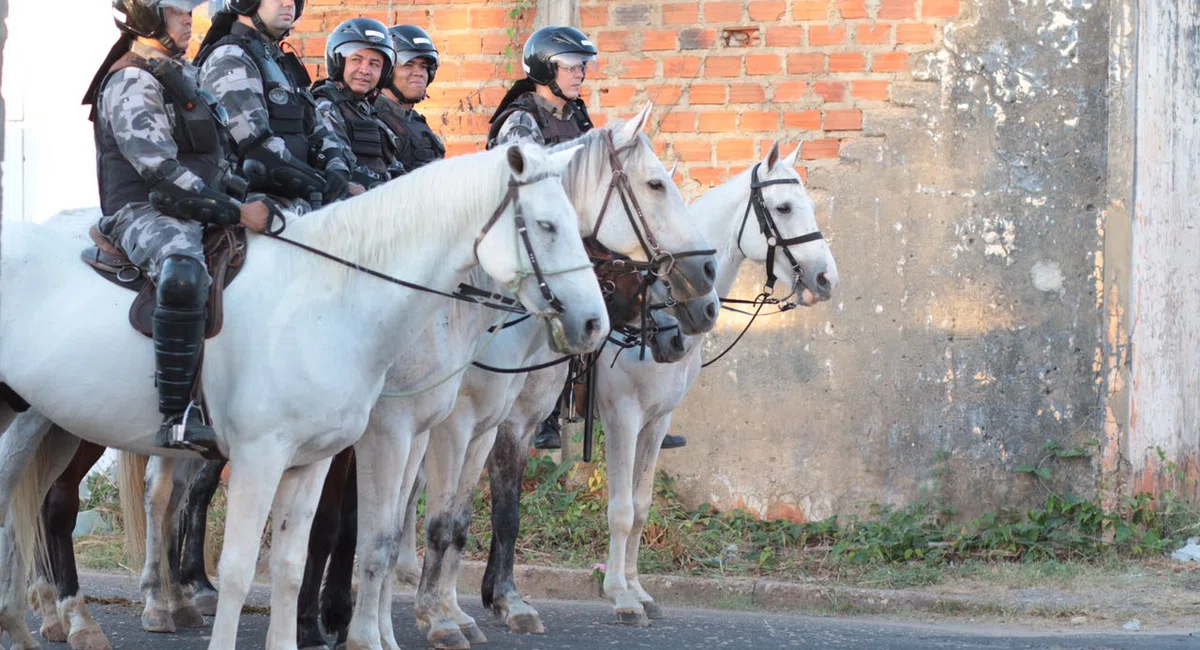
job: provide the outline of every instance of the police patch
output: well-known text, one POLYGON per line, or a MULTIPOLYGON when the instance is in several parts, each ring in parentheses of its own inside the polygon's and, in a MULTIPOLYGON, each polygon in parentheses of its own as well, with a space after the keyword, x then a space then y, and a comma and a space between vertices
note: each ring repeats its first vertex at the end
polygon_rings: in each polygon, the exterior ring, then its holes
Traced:
POLYGON ((288 104, 289 97, 288 93, 282 88, 277 87, 270 90, 268 94, 268 97, 271 102, 276 104, 283 105, 288 104))

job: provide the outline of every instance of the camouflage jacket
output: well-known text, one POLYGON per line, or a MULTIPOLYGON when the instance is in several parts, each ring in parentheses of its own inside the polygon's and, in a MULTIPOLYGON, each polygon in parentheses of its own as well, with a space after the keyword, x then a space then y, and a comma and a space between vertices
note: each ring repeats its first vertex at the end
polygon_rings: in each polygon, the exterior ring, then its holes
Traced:
MULTIPOLYGON (((238 145, 255 140, 270 128, 263 80, 256 64, 243 48, 235 44, 224 44, 214 49, 204 62, 199 76, 203 87, 215 95, 228 114, 230 132, 238 145)), ((330 156, 320 169, 349 171, 346 160, 350 160, 351 153, 334 137, 333 125, 318 111, 318 122, 313 132, 308 135, 311 148, 321 152, 335 151, 338 155, 330 156)), ((291 157, 282 138, 273 135, 264 143, 267 149, 284 157, 291 157)))

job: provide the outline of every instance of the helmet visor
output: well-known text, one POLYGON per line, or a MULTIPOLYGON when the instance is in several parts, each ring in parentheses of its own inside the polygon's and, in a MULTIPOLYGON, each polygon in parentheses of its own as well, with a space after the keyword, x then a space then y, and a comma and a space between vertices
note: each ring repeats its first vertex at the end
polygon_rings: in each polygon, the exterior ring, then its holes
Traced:
POLYGON ((190 13, 204 1, 202 0, 159 0, 156 4, 157 7, 174 9, 185 12, 190 13))
POLYGON ((571 52, 553 55, 550 60, 558 66, 558 69, 567 71, 573 73, 581 72, 586 75, 597 72, 598 68, 598 64, 595 56, 590 54, 571 52))

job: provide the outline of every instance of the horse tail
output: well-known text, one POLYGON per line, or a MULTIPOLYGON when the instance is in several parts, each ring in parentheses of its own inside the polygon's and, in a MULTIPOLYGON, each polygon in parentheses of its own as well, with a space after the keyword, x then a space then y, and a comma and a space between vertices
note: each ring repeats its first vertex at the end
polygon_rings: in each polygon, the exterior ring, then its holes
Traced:
POLYGON ((144 565, 147 533, 144 501, 146 469, 149 457, 128 452, 121 452, 118 463, 118 483, 121 508, 124 520, 124 548, 129 567, 136 569, 144 565))
MULTIPOLYGON (((26 580, 35 579, 38 566, 44 569, 46 575, 50 575, 50 562, 42 513, 42 507, 46 489, 56 477, 51 471, 54 458, 49 441, 55 437, 45 434, 41 438, 38 448, 30 460, 13 492, 8 513, 11 518, 15 545, 21 557, 26 559, 26 580)), ((42 415, 32 412, 24 417, 37 417, 39 421, 30 425, 48 430, 54 425, 42 415)))

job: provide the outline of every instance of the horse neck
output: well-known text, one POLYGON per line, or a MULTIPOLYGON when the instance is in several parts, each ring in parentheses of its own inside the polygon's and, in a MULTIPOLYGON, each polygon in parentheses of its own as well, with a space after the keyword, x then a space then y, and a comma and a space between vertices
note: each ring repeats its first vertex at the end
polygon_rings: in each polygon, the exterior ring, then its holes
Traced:
MULTIPOLYGON (((696 220, 696 227, 701 233, 717 250, 717 278, 715 283, 719 296, 728 296, 735 282, 741 265, 746 259, 738 244, 739 231, 749 202, 749 181, 740 176, 706 193, 691 204, 691 210, 696 220)), ((758 230, 752 214, 746 222, 746 230, 754 229, 751 234, 758 230)))
MULTIPOLYGON (((436 214, 424 202, 400 198, 430 179, 403 177, 370 192, 298 218, 287 230, 286 237, 387 275, 449 293, 468 270, 475 265, 473 242, 492 212, 483 204, 499 205, 504 191, 480 189, 495 197, 468 196, 468 192, 444 192, 438 198, 436 214), (376 220, 375 228, 368 221, 376 220)), ((408 337, 403 333, 415 334, 437 314, 438 302, 450 299, 409 289, 349 268, 306 251, 286 247, 279 253, 288 258, 288 263, 271 267, 285 270, 299 286, 319 287, 337 296, 336 304, 348 312, 350 319, 377 333, 377 341, 359 341, 383 363, 396 358, 408 337)))

